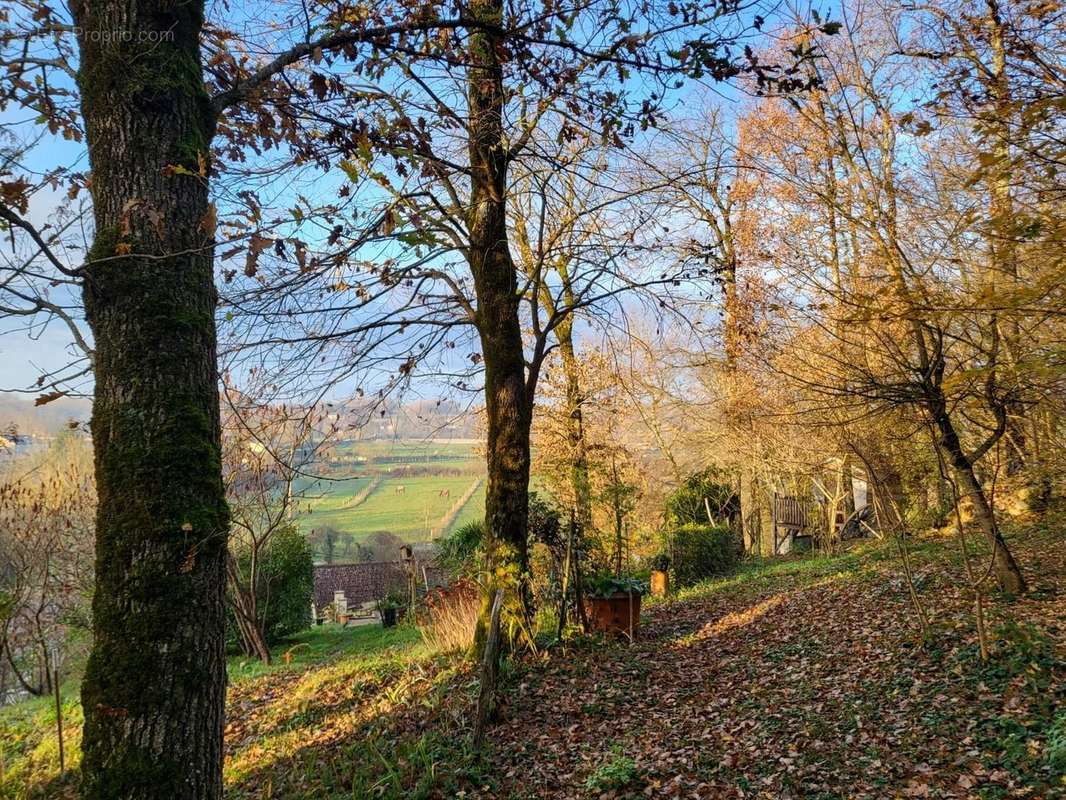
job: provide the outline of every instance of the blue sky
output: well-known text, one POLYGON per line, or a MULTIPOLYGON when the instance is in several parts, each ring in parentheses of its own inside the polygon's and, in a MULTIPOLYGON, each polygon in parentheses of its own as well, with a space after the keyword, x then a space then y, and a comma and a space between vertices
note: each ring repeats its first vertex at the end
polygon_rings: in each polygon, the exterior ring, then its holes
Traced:
MULTIPOLYGON (((61 368, 70 362, 72 337, 69 330, 61 323, 54 321, 45 326, 43 318, 31 321, 24 317, 0 317, 0 390, 23 390, 31 387, 41 373, 61 368)), ((75 143, 47 135, 35 149, 27 163, 31 170, 43 171, 59 164, 71 164, 82 170, 86 157, 84 149, 75 143)), ((39 230, 46 226, 54 212, 62 191, 56 192, 46 188, 33 195, 27 217, 39 230)), ((36 124, 25 111, 10 108, 0 112, 0 128, 27 131, 36 124)), ((80 303, 66 288, 52 289, 51 300, 64 306, 80 303)), ((69 263, 76 264, 82 259, 82 251, 67 252, 69 263)), ((0 245, 8 257, 11 253, 10 240, 2 239, 0 245)), ((81 328, 88 337, 88 327, 82 323, 81 328)))
MULTIPOLYGON (((70 361, 73 352, 70 333, 61 323, 53 322, 46 327, 39 324, 27 331, 25 318, 9 319, 0 318, 0 389, 25 389, 31 386, 40 374, 60 368, 70 361)), ((33 153, 28 166, 44 171, 58 164, 78 164, 77 169, 87 169, 84 148, 78 144, 51 137, 43 139, 33 153)), ((42 192, 35 197, 28 216, 37 225, 43 225, 52 213, 57 197, 49 192, 42 192)), ((0 126, 10 126, 15 123, 25 131, 36 124, 24 111, 9 109, 0 113, 0 126)), ((683 116, 694 113, 703 100, 692 102, 698 93, 686 89, 678 97, 677 111, 683 116)), ((717 85, 711 90, 720 96, 723 106, 737 106, 738 94, 731 86, 717 85)), ((52 298, 64 306, 76 302, 65 288, 52 298)), ((259 14, 270 14, 273 9, 256 5, 254 18, 259 14)), ((319 182, 318 190, 336 183, 336 179, 326 178, 325 183, 319 182)), ((248 10, 249 4, 239 3, 236 8, 248 10)), ((80 254, 72 251, 69 255, 75 262, 80 254)), ((87 327, 82 323, 83 334, 88 338, 87 327)), ((83 388, 90 389, 92 383, 86 383, 83 388)))

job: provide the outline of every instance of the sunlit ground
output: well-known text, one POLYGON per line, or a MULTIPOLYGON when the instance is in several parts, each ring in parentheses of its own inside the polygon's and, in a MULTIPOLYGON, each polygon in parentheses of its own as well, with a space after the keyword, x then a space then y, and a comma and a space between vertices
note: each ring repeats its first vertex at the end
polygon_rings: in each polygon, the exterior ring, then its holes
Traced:
MULTIPOLYGON (((476 693, 475 669, 455 655, 433 654, 414 627, 318 627, 276 649, 274 665, 238 658, 230 659, 225 780, 230 800, 337 798, 584 797, 603 775, 625 778, 634 796, 667 796, 673 780, 691 796, 718 797, 722 787, 751 786, 748 797, 819 796, 816 786, 839 787, 850 781, 878 781, 890 797, 934 783, 919 766, 986 789, 980 796, 1040 797, 1038 783, 1049 778, 1045 751, 1055 710, 1036 701, 1056 694, 1040 681, 1054 675, 1063 644, 1061 585, 1065 571, 1060 526, 1045 524, 1017 541, 1020 557, 1047 575, 1027 598, 1008 607, 992 602, 989 624, 999 626, 1008 610, 1021 619, 1021 633, 999 634, 997 662, 987 669, 978 663, 968 604, 953 577, 962 573, 953 538, 925 537, 910 544, 917 587, 935 626, 933 643, 922 644, 892 544, 867 543, 836 556, 807 556, 754 562, 729 575, 649 603, 636 644, 582 639, 510 665, 503 675, 507 699, 484 755, 470 747, 470 714, 476 693), (1027 647, 1025 659, 1016 673, 1013 647, 1027 647), (969 739, 965 770, 958 742, 969 739)), ((59 782, 53 706, 44 698, 0 711, 0 798, 73 798, 73 780, 59 782)), ((63 693, 67 765, 76 768, 81 719, 74 682, 63 693)))

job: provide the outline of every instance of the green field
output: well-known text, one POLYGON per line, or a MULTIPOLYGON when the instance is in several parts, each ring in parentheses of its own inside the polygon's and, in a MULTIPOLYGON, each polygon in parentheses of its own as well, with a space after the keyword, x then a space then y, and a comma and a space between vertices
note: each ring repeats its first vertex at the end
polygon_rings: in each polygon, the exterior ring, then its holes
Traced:
MULTIPOLYGON (((458 500, 475 479, 472 475, 440 477, 393 478, 385 479, 365 502, 354 508, 345 508, 346 504, 358 490, 343 489, 343 493, 331 493, 311 503, 312 511, 308 516, 313 526, 326 525, 337 530, 362 536, 380 532, 388 532, 417 541, 429 538, 429 532, 458 500), (449 497, 441 497, 441 491, 451 492, 449 497)), ((367 479, 361 479, 356 485, 368 483, 367 479)), ((477 497, 476 493, 468 505, 474 503, 477 497)))
POLYGON ((392 440, 347 441, 334 448, 332 458, 337 466, 344 465, 359 471, 380 472, 401 469, 405 466, 414 469, 460 470, 478 472, 483 471, 483 459, 480 442, 469 440, 450 441, 392 440))
POLYGON ((450 528, 451 531, 469 522, 484 519, 485 494, 486 488, 484 480, 477 490, 464 507, 450 528))
POLYGON ((484 476, 484 465, 480 452, 480 443, 468 441, 446 442, 395 440, 345 443, 335 448, 328 464, 321 466, 322 472, 331 479, 318 481, 309 488, 305 504, 311 508, 302 518, 305 531, 329 528, 343 535, 345 541, 364 542, 380 533, 392 534, 410 543, 429 540, 435 532, 439 535, 483 515, 485 488, 483 482, 442 532, 438 530, 447 515, 476 481, 484 476))

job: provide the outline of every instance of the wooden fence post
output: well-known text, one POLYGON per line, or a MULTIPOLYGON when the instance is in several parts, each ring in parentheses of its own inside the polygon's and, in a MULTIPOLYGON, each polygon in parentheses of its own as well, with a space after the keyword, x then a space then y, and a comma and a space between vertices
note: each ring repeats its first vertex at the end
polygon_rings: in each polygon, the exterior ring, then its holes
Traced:
POLYGON ((65 772, 65 759, 63 735, 63 726, 60 683, 60 675, 59 666, 58 649, 53 645, 51 655, 53 680, 55 699, 59 765, 61 777, 65 772))
POLYGON ((474 748, 480 750, 487 726, 495 710, 496 683, 498 674, 500 638, 500 618, 505 590, 501 588, 496 590, 491 609, 490 622, 481 665, 480 688, 477 706, 477 715, 474 733, 474 748))
POLYGON ((561 595, 558 619, 557 639, 561 640, 563 635, 567 616, 568 595, 570 590, 570 580, 572 551, 574 542, 575 512, 571 507, 570 522, 567 538, 562 578, 561 595))

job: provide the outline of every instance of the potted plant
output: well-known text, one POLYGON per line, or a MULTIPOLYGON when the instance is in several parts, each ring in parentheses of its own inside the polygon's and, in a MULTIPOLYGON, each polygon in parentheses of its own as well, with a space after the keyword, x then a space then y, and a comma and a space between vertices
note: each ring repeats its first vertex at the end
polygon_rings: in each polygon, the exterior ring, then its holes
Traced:
POLYGON ((649 591, 647 583, 632 576, 622 576, 607 573, 592 576, 586 583, 585 594, 588 606, 590 624, 593 630, 615 635, 623 635, 633 639, 639 626, 641 596, 649 591))
POLYGON ((381 598, 377 601, 376 606, 382 621, 382 627, 387 628, 394 627, 397 623, 400 610, 404 605, 403 599, 396 592, 391 592, 381 598))
POLYGON ((651 562, 650 587, 650 592, 653 596, 660 597, 667 595, 669 592, 669 576, 670 558, 668 554, 664 553, 660 553, 653 558, 651 562))

